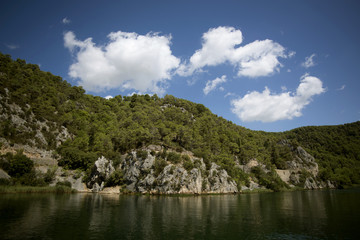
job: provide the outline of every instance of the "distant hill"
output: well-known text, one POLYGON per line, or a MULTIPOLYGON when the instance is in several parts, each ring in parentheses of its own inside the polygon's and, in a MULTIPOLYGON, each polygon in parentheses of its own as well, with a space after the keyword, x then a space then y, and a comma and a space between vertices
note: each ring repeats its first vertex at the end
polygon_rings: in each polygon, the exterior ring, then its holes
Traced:
MULTIPOLYGON (((12 60, 9 55, 0 54, 0 140, 3 154, 17 148, 36 150, 30 158, 56 161, 61 168, 86 172, 85 180, 89 176, 96 160, 102 156, 113 161, 114 168, 119 168, 126 180, 127 168, 124 164, 125 158, 134 151, 152 151, 155 161, 165 160, 165 164, 159 171, 164 170, 166 165, 172 164, 185 169, 186 157, 173 161, 174 154, 189 155, 192 165, 196 159, 201 159, 204 165, 203 176, 211 176, 212 163, 229 173, 229 180, 234 181, 238 189, 249 187, 252 182, 273 190, 294 186, 303 187, 313 181, 317 183, 312 188, 333 186, 342 187, 360 183, 360 122, 336 126, 304 127, 281 133, 270 133, 246 129, 216 115, 203 105, 195 103, 169 95, 162 98, 148 95, 117 96, 108 100, 100 97, 86 94, 82 87, 72 86, 60 77, 41 71, 37 65, 27 63, 23 60, 12 60), (159 146, 160 148, 152 148, 148 146, 159 146), (255 166, 249 166, 256 161, 255 166)), ((129 186, 129 180, 122 183, 129 186)), ((151 169, 155 170, 156 161, 151 169)), ((193 168, 187 167, 188 173, 193 168)))

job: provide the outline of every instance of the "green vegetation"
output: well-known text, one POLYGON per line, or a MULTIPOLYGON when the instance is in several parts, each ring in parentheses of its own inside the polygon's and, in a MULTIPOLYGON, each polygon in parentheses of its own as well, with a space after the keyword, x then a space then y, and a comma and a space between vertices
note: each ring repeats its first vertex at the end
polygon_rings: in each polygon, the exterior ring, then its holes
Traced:
POLYGON ((29 186, 15 185, 11 185, 3 186, 5 185, 0 185, 0 193, 74 193, 77 191, 73 189, 65 186, 58 186, 52 187, 46 186, 48 187, 42 186, 44 187, 34 186, 29 186))
POLYGON ((301 146, 312 155, 314 156, 319 166, 319 175, 322 180, 329 180, 337 183, 339 187, 343 187, 360 183, 360 122, 353 123, 336 126, 301 127, 284 133, 284 136, 294 142, 301 146))
POLYGON ((158 156, 155 160, 154 169, 154 175, 157 176, 160 174, 167 165, 167 163, 163 158, 159 157, 158 156))
POLYGON ((10 181, 3 180, 2 183, 4 185, 16 185, 39 186, 45 186, 46 184, 45 178, 35 173, 33 161, 31 160, 20 151, 14 155, 10 152, 0 156, 0 167, 7 172, 11 177, 10 181))
POLYGON ((279 191, 285 188, 289 188, 288 187, 279 177, 274 171, 270 171, 266 173, 261 167, 257 166, 254 166, 251 171, 254 175, 259 181, 259 184, 265 187, 274 191, 279 191))
MULTIPOLYGON (((181 152, 185 150, 193 152, 196 157, 202 158, 208 171, 213 161, 226 170, 239 186, 249 184, 249 175, 234 167, 235 163, 244 164, 255 158, 269 169, 277 168, 282 169, 286 168, 286 162, 294 157, 293 149, 300 145, 313 156, 319 164, 321 180, 333 180, 339 187, 360 183, 360 122, 339 126, 317 127, 305 127, 282 133, 269 133, 246 129, 213 114, 205 106, 169 95, 162 98, 147 95, 117 96, 108 100, 97 96, 87 95, 82 87, 72 86, 60 77, 41 71, 37 65, 27 63, 23 60, 12 60, 9 55, 0 54, 0 117, 0 137, 5 139, 11 144, 26 144, 43 149, 55 150, 60 159, 58 164, 69 169, 79 169, 85 172, 91 167, 96 159, 102 155, 118 163, 122 154, 153 144, 160 145, 165 149, 160 156, 156 156, 155 167, 155 174, 159 174, 169 161, 174 164, 181 163, 186 169, 191 170, 195 164, 182 155, 166 150, 171 148, 181 152), (57 146, 57 137, 65 127, 69 133, 68 140, 57 146), (15 124, 11 115, 17 115, 23 120, 15 124), (289 144, 280 144, 285 138, 289 144), (19 111, 14 105, 21 107, 19 111)), ((8 170, 19 182, 25 183, 24 177, 35 180, 25 184, 34 185, 39 184, 34 176, 28 161, 21 156, 18 160, 3 162, 1 167, 8 170), (11 163, 11 167, 6 165, 11 163)), ((266 186, 275 190, 285 187, 279 183, 272 171, 266 174, 255 170, 254 175, 266 186)), ((107 185, 122 183, 120 172, 107 185)), ((136 157, 147 158, 147 151, 137 150, 136 157)), ((43 181, 47 183, 51 180, 51 171, 43 181)))
POLYGON ((124 175, 122 171, 121 170, 117 170, 112 173, 107 181, 106 180, 105 186, 108 187, 116 186, 120 186, 124 185, 125 181, 124 179, 124 175))

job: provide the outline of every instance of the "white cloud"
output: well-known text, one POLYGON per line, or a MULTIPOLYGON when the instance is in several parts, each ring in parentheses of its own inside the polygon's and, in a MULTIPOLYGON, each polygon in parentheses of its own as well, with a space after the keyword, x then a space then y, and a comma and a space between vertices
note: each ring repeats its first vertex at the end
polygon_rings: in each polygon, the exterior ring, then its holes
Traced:
POLYGON ((336 90, 341 91, 345 89, 346 85, 342 85, 339 89, 336 90))
POLYGON ((71 20, 66 17, 62 19, 62 23, 65 24, 70 24, 71 22, 71 20))
POLYGON ((232 108, 232 112, 238 116, 243 121, 248 122, 252 121, 271 122, 287 119, 293 119, 294 117, 298 117, 302 115, 302 109, 311 102, 313 96, 323 93, 325 90, 322 86, 322 81, 315 77, 306 74, 301 77, 300 83, 295 93, 285 92, 278 94, 271 93, 267 86, 263 92, 254 91, 247 94, 243 97, 231 101, 232 108))
MULTIPOLYGON (((216 87, 222 83, 224 83, 228 80, 226 80, 226 75, 224 75, 220 78, 215 78, 217 79, 207 81, 205 88, 203 90, 204 94, 206 95, 212 91, 216 89, 216 87)), ((223 91, 224 90, 221 86, 219 89, 223 91)))
POLYGON ((266 40, 259 41, 257 40, 251 43, 237 49, 234 54, 231 61, 239 66, 238 76, 257 77, 263 76, 267 76, 277 71, 278 72, 281 65, 279 61, 278 62, 278 57, 282 57, 285 58, 286 56, 284 52, 285 50, 280 44, 276 43, 271 40, 266 39, 266 40))
POLYGON ((305 58, 305 62, 302 63, 302 66, 306 68, 309 68, 315 66, 315 63, 313 59, 316 55, 317 54, 313 54, 310 56, 305 58))
POLYGON ((236 94, 231 92, 229 92, 225 94, 224 97, 225 98, 229 97, 230 96, 236 96, 236 94))
MULTIPOLYGON (((179 75, 188 76, 196 72, 202 71, 205 66, 216 66, 227 62, 238 68, 238 76, 254 77, 267 76, 279 70, 281 64, 278 60, 279 57, 285 58, 288 57, 285 53, 285 48, 279 44, 268 39, 264 40, 257 40, 244 46, 239 46, 243 40, 242 32, 232 27, 220 27, 216 28, 212 28, 202 36, 202 48, 196 51, 191 57, 189 62, 181 65, 177 71, 179 75)), ((289 56, 293 56, 295 52, 290 52, 289 56)))
POLYGON ((180 61, 177 57, 173 56, 170 48, 171 40, 171 36, 161 36, 156 33, 149 33, 145 35, 141 35, 119 31, 108 34, 109 42, 103 46, 96 46, 90 37, 83 41, 77 40, 73 32, 67 32, 64 36, 64 46, 70 50, 75 56, 75 62, 69 67, 69 74, 72 78, 79 79, 79 83, 88 91, 100 92, 105 90, 117 88, 122 89, 132 89, 143 92, 152 92, 162 94, 167 86, 167 81, 171 79, 172 73, 179 65, 180 61))
POLYGON ((110 95, 103 97, 108 100, 114 97, 110 95))
POLYGON ((294 51, 290 51, 288 55, 289 59, 290 58, 296 55, 296 52, 294 51))
POLYGON ((182 65, 178 72, 182 75, 191 75, 194 71, 198 71, 202 68, 206 66, 215 66, 223 63, 228 60, 233 51, 235 46, 241 44, 243 39, 241 31, 236 29, 232 27, 219 27, 217 28, 212 28, 207 32, 203 34, 202 39, 202 48, 198 50, 192 55, 190 59, 190 63, 186 65, 182 65))

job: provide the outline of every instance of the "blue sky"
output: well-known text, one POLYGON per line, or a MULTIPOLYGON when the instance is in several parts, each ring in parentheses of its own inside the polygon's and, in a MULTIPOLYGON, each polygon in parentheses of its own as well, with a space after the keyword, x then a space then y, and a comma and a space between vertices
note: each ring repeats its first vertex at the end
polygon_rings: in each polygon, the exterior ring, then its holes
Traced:
POLYGON ((0 51, 13 57, 24 59, 28 62, 40 65, 41 69, 60 76, 74 85, 81 85, 91 94, 104 97, 136 93, 165 95, 169 94, 205 105, 214 113, 237 124, 254 130, 283 131, 303 126, 343 124, 360 120, 360 83, 359 79, 360 47, 360 5, 358 1, 197 1, 31 1, 2 1, 0 19, 0 51))

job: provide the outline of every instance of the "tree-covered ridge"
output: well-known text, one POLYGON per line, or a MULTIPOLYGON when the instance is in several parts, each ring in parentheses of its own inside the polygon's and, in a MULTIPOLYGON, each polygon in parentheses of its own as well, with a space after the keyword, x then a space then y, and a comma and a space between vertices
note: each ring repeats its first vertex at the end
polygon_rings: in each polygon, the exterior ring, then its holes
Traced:
POLYGON ((335 126, 329 126, 303 127, 292 130, 285 133, 286 137, 296 142, 300 145, 307 149, 307 151, 315 157, 320 166, 320 172, 319 176, 323 179, 330 179, 344 185, 350 185, 353 183, 360 183, 360 121, 353 123, 335 126))
POLYGON ((116 162, 123 154, 135 149, 154 144, 181 152, 185 150, 193 152, 197 157, 202 157, 208 169, 213 161, 226 170, 238 182, 246 182, 243 172, 234 167, 237 164, 245 164, 255 158, 271 169, 286 169, 286 162, 293 157, 292 148, 300 145, 310 152, 320 164, 321 178, 347 185, 359 183, 359 151, 360 147, 359 136, 360 122, 341 126, 329 127, 305 127, 282 133, 270 133, 246 129, 213 114, 205 106, 169 95, 163 98, 147 95, 117 96, 109 100, 88 94, 80 87, 72 86, 60 77, 41 71, 37 65, 27 63, 23 60, 12 61, 11 56, 0 54, 0 76, 1 114, 5 119, 1 121, 0 136, 11 143, 26 144, 49 150, 56 150, 59 157, 59 164, 68 168, 86 170, 91 167, 96 159, 102 155, 116 162), (68 140, 58 145, 57 135, 65 127, 69 132, 68 140), (25 120, 21 126, 14 124, 14 114, 25 120), (12 104, 19 106, 24 110, 18 112, 12 104), (43 135, 45 140, 39 141, 39 135, 43 135), (287 144, 281 144, 285 139, 287 144))

